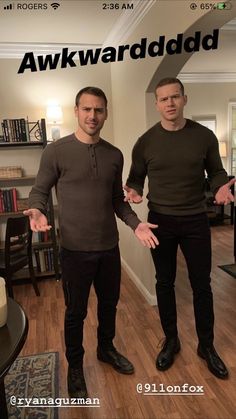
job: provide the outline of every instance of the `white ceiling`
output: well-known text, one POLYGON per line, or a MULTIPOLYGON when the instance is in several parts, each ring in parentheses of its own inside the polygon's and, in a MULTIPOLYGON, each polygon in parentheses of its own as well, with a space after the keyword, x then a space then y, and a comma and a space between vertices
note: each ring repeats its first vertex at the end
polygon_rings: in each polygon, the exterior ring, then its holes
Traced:
MULTIPOLYGON (((131 35, 133 31, 157 0, 135 0, 135 7, 131 10, 110 10, 103 10, 104 4, 111 4, 112 2, 97 1, 89 0, 84 1, 82 0, 76 1, 68 0, 61 3, 61 7, 55 11, 50 9, 47 14, 42 10, 40 15, 33 12, 27 14, 16 10, 11 13, 7 11, 0 13, 0 58, 22 58, 26 50, 41 54, 60 52, 63 46, 67 46, 70 49, 82 49, 109 46, 117 46, 131 35)), ((125 0, 121 3, 127 5, 131 1, 125 0)))

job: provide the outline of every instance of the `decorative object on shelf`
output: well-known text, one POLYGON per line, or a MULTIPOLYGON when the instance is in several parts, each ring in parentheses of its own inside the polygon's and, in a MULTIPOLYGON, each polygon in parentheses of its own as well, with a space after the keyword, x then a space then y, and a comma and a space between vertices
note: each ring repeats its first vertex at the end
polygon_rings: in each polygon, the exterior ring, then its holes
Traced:
POLYGON ((22 211, 28 209, 28 198, 20 198, 22 199, 17 199, 17 207, 18 211, 22 211))
POLYGON ((39 121, 35 122, 31 122, 27 121, 28 125, 29 135, 29 142, 42 142, 43 140, 42 127, 39 121))
POLYGON ((4 278, 0 277, 0 327, 2 327, 6 324, 7 320, 7 302, 6 291, 5 282, 4 278))
POLYGON ((46 114, 47 122, 52 125, 51 130, 51 136, 53 141, 55 141, 59 139, 60 137, 60 129, 58 125, 62 123, 62 120, 63 116, 61 106, 55 103, 52 103, 47 106, 47 110, 46 114))
POLYGON ((9 166, 5 167, 0 167, 0 179, 3 178, 1 179, 19 178, 23 176, 23 171, 21 167, 19 166, 9 166))

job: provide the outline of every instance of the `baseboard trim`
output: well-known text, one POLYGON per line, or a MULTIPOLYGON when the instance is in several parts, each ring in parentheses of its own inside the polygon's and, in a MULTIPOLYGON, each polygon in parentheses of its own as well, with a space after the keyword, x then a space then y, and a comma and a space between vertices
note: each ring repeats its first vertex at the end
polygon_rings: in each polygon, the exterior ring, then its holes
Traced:
POLYGON ((134 272, 124 259, 121 256, 121 261, 123 269, 124 269, 132 281, 136 286, 149 304, 153 306, 157 305, 156 296, 151 294, 142 283, 139 278, 134 272))

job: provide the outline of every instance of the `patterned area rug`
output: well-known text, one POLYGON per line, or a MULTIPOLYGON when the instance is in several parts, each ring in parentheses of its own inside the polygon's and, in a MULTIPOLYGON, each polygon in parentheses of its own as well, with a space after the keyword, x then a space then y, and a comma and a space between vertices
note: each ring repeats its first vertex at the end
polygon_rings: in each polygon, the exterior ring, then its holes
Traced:
POLYGON ((4 380, 9 418, 20 419, 32 418, 37 419, 58 419, 58 408, 49 405, 39 406, 34 405, 39 398, 45 399, 52 405, 52 401, 58 397, 58 365, 58 352, 50 352, 48 353, 40 354, 22 357, 16 359, 4 380), (27 403, 31 406, 26 408, 27 403))

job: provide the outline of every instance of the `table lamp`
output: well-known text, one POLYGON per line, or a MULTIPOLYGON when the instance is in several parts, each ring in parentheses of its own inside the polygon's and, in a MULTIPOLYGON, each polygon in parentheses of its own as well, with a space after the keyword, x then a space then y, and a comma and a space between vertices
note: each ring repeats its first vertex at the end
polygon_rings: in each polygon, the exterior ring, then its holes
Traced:
POLYGON ((51 133, 52 140, 55 141, 59 139, 60 137, 60 127, 57 125, 62 123, 63 116, 61 106, 60 106, 57 104, 51 104, 47 106, 46 116, 48 124, 52 124, 51 133))

